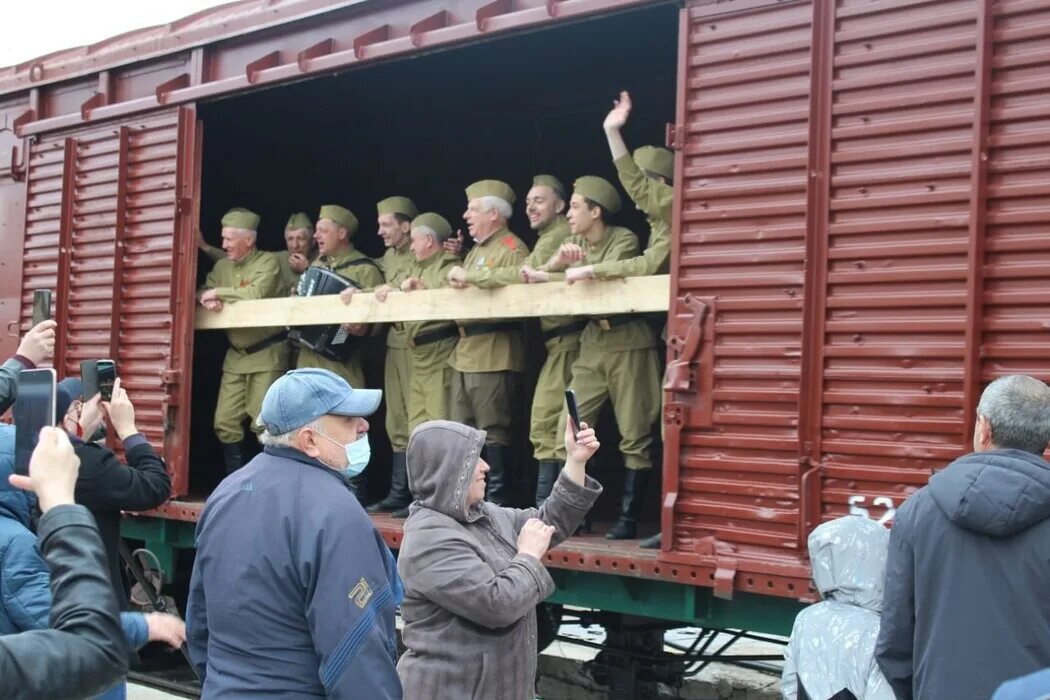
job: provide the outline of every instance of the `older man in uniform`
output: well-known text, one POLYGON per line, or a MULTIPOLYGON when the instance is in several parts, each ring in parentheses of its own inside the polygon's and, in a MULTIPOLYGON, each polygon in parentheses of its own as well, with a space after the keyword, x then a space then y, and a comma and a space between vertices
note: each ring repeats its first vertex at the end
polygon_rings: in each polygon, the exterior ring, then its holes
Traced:
MULTIPOLYGON (((362 289, 372 289, 383 284, 382 274, 374 261, 354 247, 351 240, 358 227, 358 218, 343 206, 328 204, 320 208, 314 238, 318 245, 319 256, 310 266, 332 271, 362 289)), ((330 359, 306 347, 301 347, 298 368, 316 367, 329 370, 344 378, 353 386, 363 387, 365 384, 361 353, 356 351, 344 362, 330 359)), ((355 324, 347 328, 352 336, 362 337, 371 333, 367 324, 355 324)))
MULTIPOLYGON (((524 346, 520 323, 515 321, 480 320, 459 322, 460 339, 450 360, 453 371, 450 395, 451 419, 487 431, 486 460, 489 464, 487 499, 501 506, 512 505, 512 417, 520 374, 524 369, 524 346)), ((449 284, 455 288, 485 285, 500 268, 520 268, 528 254, 526 245, 506 227, 516 198, 511 186, 499 180, 481 180, 466 188, 468 204, 464 217, 475 244, 461 266, 453 267, 448 274, 449 284)))
MULTIPOLYGON (((595 426, 601 406, 610 399, 621 435, 620 449, 627 469, 618 523, 605 535, 610 539, 631 539, 635 537, 637 520, 645 490, 653 465, 651 460, 652 426, 659 416, 660 394, 660 376, 655 333, 642 316, 622 314, 592 319, 581 336, 580 357, 573 366, 571 386, 576 391, 581 420, 595 426)), ((572 243, 565 244, 545 267, 552 271, 563 270, 570 265, 595 264, 635 257, 640 252, 637 237, 627 229, 609 225, 608 216, 619 211, 622 202, 614 186, 600 177, 586 176, 576 180, 568 217, 573 233, 572 243), (580 250, 585 254, 581 262, 575 254, 580 250)))
MULTIPOLYGON (((284 333, 279 327, 233 328, 226 331, 230 346, 226 354, 214 420, 215 432, 220 442, 226 472, 231 473, 244 464, 241 443, 245 436, 244 421, 249 420, 253 428, 266 392, 272 383, 287 370, 288 351, 284 333)), ((222 219, 222 239, 225 256, 217 261, 198 297, 199 302, 206 310, 220 312, 225 304, 245 300, 270 298, 282 296, 280 272, 274 255, 256 249, 256 239, 260 216, 244 208, 228 211, 222 219)))
MULTIPOLYGON (((571 366, 578 356, 580 334, 587 321, 565 317, 542 317, 539 322, 548 355, 538 377, 533 399, 530 420, 530 438, 538 468, 535 502, 538 508, 550 493, 562 463, 557 461, 559 427, 557 423, 564 403, 564 391, 571 375, 571 366)), ((568 238, 571 232, 564 214, 567 199, 565 186, 552 175, 536 175, 526 199, 526 212, 532 229, 538 233, 536 244, 522 266, 497 269, 488 276, 478 280, 477 285, 482 288, 493 288, 528 281, 528 271, 545 264, 568 238)))
MULTIPOLYGON (((316 250, 313 245, 313 224, 306 213, 299 212, 291 215, 286 225, 284 234, 286 251, 272 252, 280 268, 282 289, 285 295, 291 293, 295 288, 301 275, 316 256, 316 250)), ((212 246, 206 242, 198 230, 198 246, 214 263, 222 259, 227 255, 221 247, 212 246)), ((242 208, 236 208, 230 211, 249 211, 242 208)))
MULTIPOLYGON (((384 375, 384 393, 386 401, 385 426, 392 446, 391 482, 390 490, 384 499, 367 507, 367 512, 384 512, 399 511, 407 507, 412 499, 407 482, 405 456, 409 435, 409 418, 408 397, 410 384, 411 360, 405 323, 398 322, 391 325, 387 333, 384 375)), ((377 203, 377 217, 378 233, 386 247, 384 254, 377 262, 385 281, 379 289, 386 287, 398 289, 408 276, 408 271, 415 260, 410 249, 411 222, 419 213, 412 199, 394 195, 377 203)), ((339 295, 348 304, 357 290, 349 288, 339 295)))
MULTIPOLYGON (((410 361, 408 395, 406 401, 408 434, 424 421, 448 418, 448 391, 451 372, 448 361, 459 337, 458 327, 454 323, 446 321, 429 322, 405 322, 404 328, 410 361)), ((397 290, 406 292, 447 287, 447 273, 461 261, 443 249, 443 244, 451 233, 451 227, 445 217, 429 212, 416 217, 411 223, 410 250, 414 261, 400 285, 386 284, 374 291, 378 301, 385 302, 391 292, 397 290)), ((408 514, 408 504, 411 500, 403 459, 392 475, 391 495, 403 489, 408 498, 393 513, 394 518, 405 518, 408 514)))

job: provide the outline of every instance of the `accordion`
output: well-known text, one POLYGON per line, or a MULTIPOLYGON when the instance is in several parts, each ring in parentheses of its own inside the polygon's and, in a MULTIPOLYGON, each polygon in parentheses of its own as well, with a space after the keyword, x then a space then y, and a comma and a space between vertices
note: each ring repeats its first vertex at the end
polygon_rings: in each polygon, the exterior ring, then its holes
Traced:
MULTIPOLYGON (((304 326, 289 329, 288 337, 295 342, 331 360, 342 362, 351 357, 355 338, 346 333, 340 324, 304 326)), ((297 290, 298 295, 304 297, 334 295, 349 287, 361 288, 352 282, 330 270, 311 266, 305 270, 300 279, 297 290)))

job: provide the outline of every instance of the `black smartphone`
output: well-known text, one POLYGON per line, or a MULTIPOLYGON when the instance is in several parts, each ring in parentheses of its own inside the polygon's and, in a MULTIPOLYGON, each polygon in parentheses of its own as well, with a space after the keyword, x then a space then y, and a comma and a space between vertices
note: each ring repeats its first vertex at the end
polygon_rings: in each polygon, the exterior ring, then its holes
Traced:
POLYGON ((117 369, 114 361, 108 359, 96 360, 98 391, 101 395, 101 400, 107 402, 111 401, 115 381, 117 377, 117 369))
POLYGON ((43 427, 55 425, 57 421, 56 410, 56 374, 53 368, 20 371, 17 380, 17 399, 13 407, 13 417, 16 429, 15 474, 27 475, 31 455, 37 444, 40 431, 43 427))
POLYGON ((572 422, 574 438, 578 438, 578 433, 580 429, 580 422, 578 406, 577 405, 575 392, 571 389, 567 389, 565 392, 565 396, 568 413, 572 422))
POLYGON ((34 327, 44 321, 51 319, 51 311, 52 291, 47 289, 39 289, 34 291, 33 302, 33 313, 32 324, 34 327))

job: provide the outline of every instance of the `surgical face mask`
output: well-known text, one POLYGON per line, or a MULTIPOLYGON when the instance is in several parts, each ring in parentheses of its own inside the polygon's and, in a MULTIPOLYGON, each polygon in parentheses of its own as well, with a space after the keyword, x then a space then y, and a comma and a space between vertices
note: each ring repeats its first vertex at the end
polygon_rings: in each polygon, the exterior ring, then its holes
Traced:
POLYGON ((370 446, 367 433, 363 434, 356 441, 346 444, 340 443, 325 434, 318 431, 318 434, 333 443, 343 447, 347 460, 346 468, 336 470, 348 479, 352 478, 362 473, 370 462, 370 446))

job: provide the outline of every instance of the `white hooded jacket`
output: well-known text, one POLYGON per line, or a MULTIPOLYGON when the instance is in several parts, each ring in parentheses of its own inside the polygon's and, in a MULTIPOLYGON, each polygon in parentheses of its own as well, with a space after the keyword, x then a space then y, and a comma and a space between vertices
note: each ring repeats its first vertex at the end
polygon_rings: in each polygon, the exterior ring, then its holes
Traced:
POLYGON ((876 663, 874 652, 879 630, 888 548, 889 531, 866 517, 846 516, 818 526, 808 538, 813 580, 823 600, 803 610, 796 618, 785 654, 785 664, 782 678, 782 695, 785 700, 795 700, 800 697, 800 683, 811 700, 827 700, 845 689, 861 700, 894 700, 894 694, 876 663))

